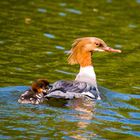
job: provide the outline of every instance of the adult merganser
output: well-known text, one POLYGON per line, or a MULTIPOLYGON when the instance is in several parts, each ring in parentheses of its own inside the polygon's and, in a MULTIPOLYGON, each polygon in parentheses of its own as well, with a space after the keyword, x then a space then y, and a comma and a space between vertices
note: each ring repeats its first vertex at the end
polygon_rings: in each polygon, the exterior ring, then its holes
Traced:
POLYGON ((92 60, 91 55, 92 57, 93 52, 97 51, 101 51, 101 52, 105 51, 110 52, 116 52, 121 53, 121 50, 115 49, 108 47, 104 41, 98 38, 94 37, 86 37, 82 38, 76 39, 72 45, 71 53, 70 54, 68 58, 68 60, 69 64, 73 65, 74 64, 79 64, 80 66, 80 70, 74 81, 63 81, 63 80, 55 82, 49 89, 44 96, 46 99, 55 98, 71 99, 78 98, 83 98, 87 97, 91 99, 100 99, 100 94, 98 90, 96 79, 96 74, 95 76, 94 68, 92 64, 92 60))

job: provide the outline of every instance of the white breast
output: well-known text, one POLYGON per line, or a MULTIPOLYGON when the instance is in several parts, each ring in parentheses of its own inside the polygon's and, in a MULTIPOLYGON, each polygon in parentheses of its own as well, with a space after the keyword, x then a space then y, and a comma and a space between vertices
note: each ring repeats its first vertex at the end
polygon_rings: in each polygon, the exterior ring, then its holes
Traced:
POLYGON ((93 66, 88 66, 84 67, 80 67, 80 71, 76 77, 75 81, 76 80, 77 81, 81 81, 89 83, 97 87, 96 78, 96 74, 95 74, 93 66))

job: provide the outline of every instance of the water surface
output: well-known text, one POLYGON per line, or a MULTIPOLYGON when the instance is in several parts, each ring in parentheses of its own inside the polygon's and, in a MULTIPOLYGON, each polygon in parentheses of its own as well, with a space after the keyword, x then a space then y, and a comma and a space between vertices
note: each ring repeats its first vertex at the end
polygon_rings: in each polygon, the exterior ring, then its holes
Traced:
POLYGON ((136 140, 140 138, 140 79, 139 74, 140 68, 139 64, 140 24, 140 16, 139 14, 140 4, 139 0, 126 0, 122 1, 112 0, 89 1, 79 0, 75 1, 61 0, 48 1, 42 0, 20 0, 22 1, 10 0, 6 1, 2 0, 0 3, 0 74, 1 72, 0 81, 0 98, 1 96, 0 105, 0 117, 1 119, 0 124, 1 128, 0 139, 42 139, 99 139, 103 140, 108 139, 132 139, 136 140), (17 100, 20 94, 30 86, 31 82, 38 78, 46 78, 51 82, 61 79, 69 80, 74 79, 79 67, 77 66, 71 66, 67 64, 67 57, 73 40, 85 36, 94 36, 102 38, 110 47, 122 49, 123 54, 97 53, 93 54, 94 65, 97 76, 98 83, 100 87, 99 89, 103 95, 103 100, 97 102, 95 106, 89 109, 83 107, 75 108, 69 106, 49 105, 46 103, 39 105, 28 105, 18 104, 17 100))

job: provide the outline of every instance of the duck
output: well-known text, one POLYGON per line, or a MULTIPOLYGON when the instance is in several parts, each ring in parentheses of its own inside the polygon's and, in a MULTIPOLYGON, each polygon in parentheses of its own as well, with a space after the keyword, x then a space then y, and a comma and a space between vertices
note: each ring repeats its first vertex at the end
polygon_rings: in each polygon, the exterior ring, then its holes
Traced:
POLYGON ((50 84, 47 79, 38 79, 33 82, 32 83, 31 87, 25 91, 23 91, 25 92, 21 94, 18 100, 19 103, 26 104, 39 104, 43 102, 44 100, 44 95, 46 95, 46 92, 47 94, 50 87, 50 84))
MULTIPOLYGON (((99 52, 108 52, 121 53, 121 50, 117 49, 114 49, 108 46, 102 39, 95 37, 82 37, 84 38, 79 38, 73 41, 72 48, 71 48, 69 56, 67 60, 70 65, 79 64, 80 68, 79 72, 76 76, 75 80, 68 81, 66 80, 60 80, 52 84, 51 84, 46 80, 36 80, 38 81, 34 83, 33 82, 31 90, 35 93, 31 95, 42 95, 40 99, 44 99, 48 100, 52 98, 69 100, 77 98, 89 99, 94 101, 97 100, 101 100, 100 92, 99 92, 96 79, 96 75, 94 69, 92 58, 92 56, 96 51, 99 52), (41 82, 45 83, 45 87, 43 86, 39 86, 41 82)), ((24 94, 24 96, 28 94, 29 94, 27 90, 25 95, 25 93, 20 97, 22 97, 22 99, 24 94)), ((43 100, 38 100, 37 103, 43 102, 43 100)))

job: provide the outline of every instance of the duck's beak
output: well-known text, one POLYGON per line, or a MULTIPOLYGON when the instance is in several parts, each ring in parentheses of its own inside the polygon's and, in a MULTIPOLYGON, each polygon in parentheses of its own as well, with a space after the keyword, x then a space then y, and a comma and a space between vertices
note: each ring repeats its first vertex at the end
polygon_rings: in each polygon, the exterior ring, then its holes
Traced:
POLYGON ((114 49, 110 47, 106 46, 105 46, 100 49, 104 50, 102 51, 113 52, 121 53, 122 51, 118 49, 114 49))

